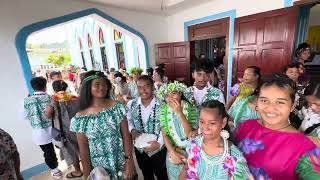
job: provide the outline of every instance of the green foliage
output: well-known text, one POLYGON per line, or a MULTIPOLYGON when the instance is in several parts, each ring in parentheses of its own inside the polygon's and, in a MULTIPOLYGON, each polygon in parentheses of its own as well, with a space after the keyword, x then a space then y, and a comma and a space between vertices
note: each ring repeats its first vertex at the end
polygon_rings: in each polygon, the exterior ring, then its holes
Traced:
POLYGON ((56 54, 50 54, 47 59, 47 63, 53 64, 58 67, 64 67, 70 64, 71 62, 71 57, 67 55, 61 54, 60 55, 56 54))
POLYGON ((130 74, 141 74, 143 71, 143 69, 139 67, 134 67, 130 69, 130 74))

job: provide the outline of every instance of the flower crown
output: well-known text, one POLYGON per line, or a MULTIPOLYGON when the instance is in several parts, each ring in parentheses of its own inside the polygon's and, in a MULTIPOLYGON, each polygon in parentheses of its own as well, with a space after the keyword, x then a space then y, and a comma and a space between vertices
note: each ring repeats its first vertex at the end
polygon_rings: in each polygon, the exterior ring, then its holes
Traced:
POLYGON ((130 74, 141 74, 143 71, 143 69, 139 67, 134 67, 130 69, 130 74))
POLYGON ((83 79, 83 83, 85 83, 92 80, 100 78, 106 78, 107 80, 107 78, 104 74, 100 74, 103 72, 97 71, 96 73, 87 77, 83 79))
POLYGON ((167 84, 167 85, 162 86, 159 90, 157 94, 158 98, 163 99, 164 99, 167 94, 171 92, 177 91, 178 92, 182 92, 184 95, 186 90, 187 90, 187 86, 184 84, 177 81, 175 81, 175 82, 167 84))

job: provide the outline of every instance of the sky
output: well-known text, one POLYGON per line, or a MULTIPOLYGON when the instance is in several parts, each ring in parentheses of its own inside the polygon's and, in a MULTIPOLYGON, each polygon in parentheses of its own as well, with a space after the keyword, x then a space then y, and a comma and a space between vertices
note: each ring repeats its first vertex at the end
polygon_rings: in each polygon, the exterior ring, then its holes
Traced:
POLYGON ((34 44, 41 44, 46 43, 48 44, 57 42, 60 43, 66 40, 66 34, 65 25, 62 25, 54 27, 46 29, 45 29, 39 32, 36 32, 30 35, 27 40, 27 43, 34 44))

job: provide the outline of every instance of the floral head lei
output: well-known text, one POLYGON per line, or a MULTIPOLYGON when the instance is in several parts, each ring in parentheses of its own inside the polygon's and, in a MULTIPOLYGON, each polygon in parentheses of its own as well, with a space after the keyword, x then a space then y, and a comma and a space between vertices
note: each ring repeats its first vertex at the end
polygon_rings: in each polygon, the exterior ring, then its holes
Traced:
POLYGON ((98 71, 96 73, 87 77, 83 79, 83 83, 85 83, 92 80, 100 78, 104 78, 107 79, 107 78, 102 72, 98 71))
POLYGON ((139 67, 135 67, 130 69, 130 74, 141 74, 143 71, 143 69, 139 67))
POLYGON ((175 82, 167 84, 167 85, 162 86, 159 90, 157 94, 158 98, 163 99, 164 99, 167 94, 173 92, 182 92, 184 94, 187 89, 187 86, 184 84, 177 81, 175 81, 175 82))

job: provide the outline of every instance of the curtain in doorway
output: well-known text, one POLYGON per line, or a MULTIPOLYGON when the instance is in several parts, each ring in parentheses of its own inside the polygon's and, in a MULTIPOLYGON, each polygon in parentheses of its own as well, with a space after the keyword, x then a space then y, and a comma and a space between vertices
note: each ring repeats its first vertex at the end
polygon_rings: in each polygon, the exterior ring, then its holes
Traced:
POLYGON ((308 26, 310 13, 310 9, 315 5, 307 5, 299 8, 297 24, 296 29, 296 35, 295 46, 295 50, 298 46, 298 45, 306 41, 308 30, 309 27, 308 26))

